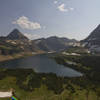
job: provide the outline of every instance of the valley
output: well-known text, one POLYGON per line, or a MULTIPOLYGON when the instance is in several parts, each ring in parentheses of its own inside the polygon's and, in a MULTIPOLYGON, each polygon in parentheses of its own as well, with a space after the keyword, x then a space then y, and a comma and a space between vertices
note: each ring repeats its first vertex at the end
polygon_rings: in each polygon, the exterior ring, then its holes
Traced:
POLYGON ((0 0, 0 59, 0 100, 100 100, 100 0, 0 0))
MULTIPOLYGON (((80 41, 79 41, 72 39, 64 38, 60 38, 55 36, 33 40, 30 40, 25 36, 17 29, 14 29, 8 36, 4 37, 0 37, 0 91, 8 91, 11 89, 15 90, 14 91, 15 96, 20 100, 99 100, 100 98, 100 67, 99 69, 100 61, 100 55, 99 57, 100 52, 95 48, 91 48, 91 46, 97 43, 98 39, 98 37, 96 40, 96 35, 99 34, 99 25, 95 30, 97 31, 93 31, 87 39, 80 41), (88 44, 86 44, 86 41, 88 41, 88 44), (95 40, 91 38, 94 38, 95 35, 95 40)), ((0 100, 6 100, 10 98, 8 98, 0 98, 0 100)), ((98 45, 99 48, 99 42, 97 45, 98 45)))
MULTIPOLYGON (((99 94, 100 92, 100 79, 99 77, 100 71, 98 64, 100 63, 99 61, 99 57, 95 56, 96 60, 96 62, 93 56, 84 56, 80 57, 74 56, 67 56, 59 54, 56 55, 52 57, 61 65, 68 66, 70 67, 68 68, 72 68, 83 73, 83 76, 77 77, 70 77, 66 76, 62 77, 63 76, 57 76, 56 74, 50 73, 37 73, 32 69, 22 69, 24 68, 17 69, 0 68, 0 90, 3 91, 8 91, 12 88, 13 88, 15 96, 19 99, 22 100, 34 100, 32 99, 41 100, 99 100, 100 96, 99 94), (66 64, 65 62, 69 61, 75 62, 79 65, 74 65, 66 64), (85 61, 89 60, 88 61, 88 62, 85 61)), ((3 98, 5 99, 0 99, 1 100, 6 100, 10 98, 3 98)), ((60 65, 59 67, 61 67, 60 65)))

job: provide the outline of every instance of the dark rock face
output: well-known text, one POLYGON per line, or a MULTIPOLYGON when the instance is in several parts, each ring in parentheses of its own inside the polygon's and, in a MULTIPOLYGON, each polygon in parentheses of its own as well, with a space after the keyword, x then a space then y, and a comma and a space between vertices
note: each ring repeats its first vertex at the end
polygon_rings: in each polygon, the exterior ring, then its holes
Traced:
POLYGON ((81 44, 85 44, 83 45, 88 48, 92 51, 100 52, 100 25, 98 25, 96 29, 93 30, 93 32, 91 32, 91 34, 85 39, 81 41, 83 43, 81 44))
POLYGON ((18 29, 14 29, 7 37, 7 39, 12 40, 30 40, 28 38, 21 33, 18 29))

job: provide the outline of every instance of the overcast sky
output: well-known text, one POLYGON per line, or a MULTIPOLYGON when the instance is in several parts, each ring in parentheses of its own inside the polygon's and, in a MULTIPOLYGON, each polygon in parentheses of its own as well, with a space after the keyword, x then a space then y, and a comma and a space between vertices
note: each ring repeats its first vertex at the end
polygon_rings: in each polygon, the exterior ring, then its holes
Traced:
POLYGON ((79 40, 83 39, 88 36, 93 29, 99 24, 100 24, 100 0, 0 0, 0 35, 6 35, 11 32, 14 28, 18 28, 20 31, 30 38, 33 39, 44 37, 52 36, 56 35, 57 36, 63 37, 74 38, 79 40))

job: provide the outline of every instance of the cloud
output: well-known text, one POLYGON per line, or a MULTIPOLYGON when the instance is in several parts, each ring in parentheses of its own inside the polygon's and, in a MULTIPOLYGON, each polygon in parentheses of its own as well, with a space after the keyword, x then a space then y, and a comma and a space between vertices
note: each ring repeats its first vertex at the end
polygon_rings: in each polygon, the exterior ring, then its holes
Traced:
POLYGON ((54 1, 54 4, 57 4, 59 2, 57 1, 58 0, 54 1))
POLYGON ((68 12, 68 10, 69 9, 65 8, 65 4, 64 3, 58 6, 58 10, 62 12, 68 12))
POLYGON ((27 17, 23 16, 21 17, 20 17, 15 21, 12 22, 12 24, 15 24, 20 26, 21 28, 26 29, 33 30, 42 28, 41 27, 41 25, 39 23, 30 21, 27 17))
POLYGON ((75 8, 69 7, 65 8, 65 4, 64 3, 60 5, 59 4, 58 9, 59 11, 64 12, 73 11, 74 9, 75 8))

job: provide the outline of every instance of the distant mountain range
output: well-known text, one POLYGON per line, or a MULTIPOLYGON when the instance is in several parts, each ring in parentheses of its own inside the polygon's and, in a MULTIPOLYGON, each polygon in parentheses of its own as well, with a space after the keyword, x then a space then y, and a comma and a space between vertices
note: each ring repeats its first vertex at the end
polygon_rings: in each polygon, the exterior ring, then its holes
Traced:
POLYGON ((51 52, 64 50, 70 47, 71 46, 72 46, 78 42, 79 41, 77 41, 73 39, 64 38, 60 38, 55 36, 50 37, 45 39, 46 38, 42 38, 34 40, 29 40, 28 37, 24 36, 25 35, 21 33, 18 29, 14 29, 10 34, 7 35, 9 36, 4 37, 0 37, 1 51, 4 50, 4 48, 11 48, 10 49, 14 48, 14 51, 16 47, 17 48, 21 51, 24 52, 31 52, 29 51, 34 52, 51 52), (7 46, 5 47, 3 46, 7 46), (2 47, 3 47, 4 47, 3 49, 2 47))
POLYGON ((45 39, 46 38, 43 38, 35 40, 33 40, 38 47, 42 50, 47 51, 58 51, 66 49, 70 46, 71 46, 77 42, 76 40, 72 39, 65 38, 61 38, 54 36, 50 37, 45 39))
POLYGON ((42 38, 34 40, 29 40, 28 37, 24 36, 23 32, 22 34, 18 29, 15 29, 5 37, 0 37, 0 53, 3 54, 11 54, 17 52, 15 53, 22 52, 54 52, 58 51, 67 50, 69 48, 74 47, 78 47, 76 46, 81 47, 79 46, 89 49, 91 51, 96 52, 100 52, 100 25, 98 25, 98 27, 92 32, 91 33, 87 38, 81 41, 78 41, 74 39, 62 38, 56 36, 52 36, 47 38, 42 38))

